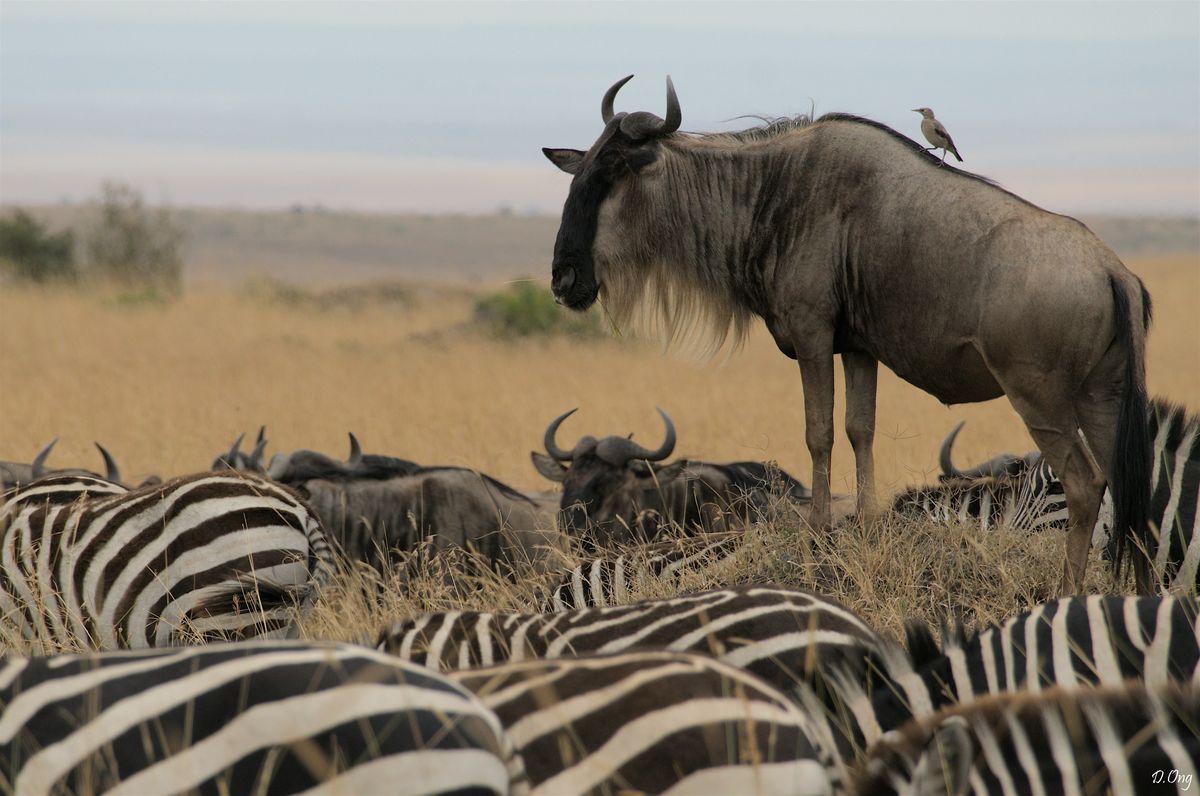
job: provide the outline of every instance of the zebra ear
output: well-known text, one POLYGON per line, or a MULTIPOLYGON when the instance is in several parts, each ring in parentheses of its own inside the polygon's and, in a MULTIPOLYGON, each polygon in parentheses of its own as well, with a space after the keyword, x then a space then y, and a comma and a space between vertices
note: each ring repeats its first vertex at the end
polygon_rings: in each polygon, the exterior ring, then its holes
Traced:
POLYGON ((965 796, 969 789, 970 772, 976 751, 966 721, 960 717, 951 717, 934 732, 913 772, 912 793, 922 796, 965 796))
POLYGON ((567 473, 567 468, 551 457, 538 452, 531 452, 531 459, 534 467, 542 476, 552 481, 559 482, 563 481, 567 473))

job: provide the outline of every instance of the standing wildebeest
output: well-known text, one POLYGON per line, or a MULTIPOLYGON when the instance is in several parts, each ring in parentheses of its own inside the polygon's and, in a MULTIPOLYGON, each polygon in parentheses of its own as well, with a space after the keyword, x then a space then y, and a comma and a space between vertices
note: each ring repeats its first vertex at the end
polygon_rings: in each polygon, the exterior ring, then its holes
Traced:
POLYGON ((599 439, 586 435, 570 450, 561 449, 556 442, 557 429, 576 409, 564 413, 550 423, 543 438, 548 455, 530 452, 535 468, 545 477, 564 485, 559 512, 559 529, 567 533, 588 533, 602 546, 655 537, 661 521, 677 524, 688 530, 722 531, 733 525, 741 526, 747 518, 761 518, 771 509, 771 483, 778 483, 781 496, 806 502, 812 497, 809 489, 786 473, 752 461, 717 464, 685 460, 660 465, 674 450, 677 432, 669 416, 659 407, 666 429, 665 441, 653 452, 625 437, 610 436, 599 439))
MULTIPOLYGON (((1121 548, 1128 536, 1146 542, 1150 450, 1145 434, 1144 343, 1151 305, 1142 284, 1095 235, 1075 219, 1046 212, 976 175, 943 165, 915 142, 879 123, 845 114, 787 119, 737 133, 694 135, 678 133, 682 111, 669 78, 666 120, 647 112, 613 113, 613 99, 627 77, 610 88, 602 100, 603 131, 590 150, 544 149, 548 159, 573 176, 554 250, 551 287, 558 301, 583 311, 600 298, 617 322, 632 318, 646 294, 669 338, 707 322, 719 342, 744 334, 753 315, 761 316, 782 352, 798 361, 803 381, 807 445, 813 461, 813 525, 830 526, 830 459, 833 440, 833 355, 841 353, 847 386, 846 429, 855 453, 860 513, 874 505, 873 446, 877 363, 948 404, 983 401, 1006 394, 1065 486, 1071 516, 1061 590, 1070 592, 1082 585, 1090 536, 1106 480, 1112 485, 1121 548)), ((1142 555, 1134 558, 1140 588, 1148 587, 1148 568, 1142 555)))
POLYGON ((351 434, 351 457, 344 463, 307 449, 273 457, 268 476, 299 491, 319 517, 327 531, 350 561, 362 561, 385 574, 396 561, 395 551, 412 552, 427 538, 436 550, 469 546, 490 562, 547 564, 548 548, 560 549, 560 535, 553 530, 555 503, 523 493, 478 471, 457 467, 423 467, 403 459, 362 453, 356 438, 351 434))

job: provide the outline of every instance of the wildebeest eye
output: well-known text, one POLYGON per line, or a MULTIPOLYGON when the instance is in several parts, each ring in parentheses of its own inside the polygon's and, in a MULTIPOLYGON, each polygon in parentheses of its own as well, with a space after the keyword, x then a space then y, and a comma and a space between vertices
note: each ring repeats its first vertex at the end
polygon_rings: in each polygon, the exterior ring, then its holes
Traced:
POLYGON ((626 163, 633 172, 637 173, 652 163, 657 159, 658 154, 655 147, 638 147, 627 151, 624 157, 626 163))

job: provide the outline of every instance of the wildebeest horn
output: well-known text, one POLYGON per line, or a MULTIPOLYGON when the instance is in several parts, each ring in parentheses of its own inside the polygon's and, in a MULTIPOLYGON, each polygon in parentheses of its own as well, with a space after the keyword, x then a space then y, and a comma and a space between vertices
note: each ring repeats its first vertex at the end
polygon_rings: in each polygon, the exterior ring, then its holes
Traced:
POLYGON ((362 459, 362 453, 360 443, 353 432, 349 432, 350 452, 349 456, 347 460, 347 465, 356 466, 360 464, 362 459))
POLYGON ((661 461, 673 452, 676 442, 676 431, 672 421, 665 411, 656 405, 656 409, 664 421, 666 432, 664 440, 658 449, 651 452, 633 443, 638 450, 637 457, 650 461, 661 461))
POLYGON ((621 122, 621 131, 635 140, 645 139, 669 134, 679 129, 682 118, 680 105, 672 81, 668 75, 667 82, 667 115, 664 120, 651 113, 647 112, 637 112, 627 115, 621 122))
POLYGON ((235 440, 229 451, 224 458, 228 466, 232 468, 236 468, 240 451, 240 446, 244 437, 244 431, 235 440))
POLYGON ((601 114, 603 122, 606 124, 611 121, 614 115, 614 100, 621 87, 635 76, 631 74, 613 84, 605 93, 602 102, 601 114))
POLYGON ((572 453, 559 448, 556 442, 556 434, 559 427, 566 419, 577 411, 578 406, 562 414, 553 420, 546 429, 544 436, 544 446, 547 452, 551 457, 560 462, 572 461, 572 453))
POLYGON ((953 466, 951 452, 953 444, 958 434, 964 426, 966 421, 960 421, 948 435, 944 441, 941 448, 939 458, 942 471, 945 477, 954 477, 963 478, 968 477, 953 466))
POLYGON ((256 442, 255 446, 245 460, 245 465, 246 469, 257 471, 261 469, 261 460, 267 441, 263 436, 260 429, 260 434, 256 442))
POLYGON ((31 469, 31 476, 38 479, 44 472, 46 459, 60 438, 56 437, 41 450, 32 462, 31 469))
POLYGON ((1011 454, 1002 454, 991 459, 979 466, 965 471, 959 470, 952 464, 951 450, 958 433, 965 424, 963 420, 948 435, 942 446, 940 454, 940 463, 944 478, 976 479, 986 477, 1000 478, 1009 475, 1016 475, 1029 464, 1028 460, 1011 454))
POLYGON ((97 441, 95 445, 101 454, 105 463, 106 473, 105 478, 110 481, 117 482, 121 482, 121 477, 120 472, 115 460, 107 449, 97 441))

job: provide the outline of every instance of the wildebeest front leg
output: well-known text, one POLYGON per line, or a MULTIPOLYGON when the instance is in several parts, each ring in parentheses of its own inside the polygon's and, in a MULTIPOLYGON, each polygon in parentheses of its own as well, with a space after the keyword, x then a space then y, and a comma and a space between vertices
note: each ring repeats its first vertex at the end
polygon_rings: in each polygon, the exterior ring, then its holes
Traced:
POLYGON ((831 528, 830 464, 833 441, 833 419, 834 397, 833 358, 831 349, 827 354, 799 359, 803 388, 805 408, 806 441, 812 461, 812 501, 809 522, 817 531, 831 528))
POLYGON ((859 519, 865 521, 873 515, 875 508, 873 450, 874 431, 876 414, 877 374, 878 361, 866 353, 849 352, 841 354, 846 384, 846 431, 855 455, 856 467, 857 506, 859 519))

